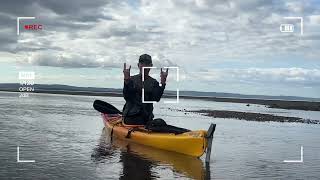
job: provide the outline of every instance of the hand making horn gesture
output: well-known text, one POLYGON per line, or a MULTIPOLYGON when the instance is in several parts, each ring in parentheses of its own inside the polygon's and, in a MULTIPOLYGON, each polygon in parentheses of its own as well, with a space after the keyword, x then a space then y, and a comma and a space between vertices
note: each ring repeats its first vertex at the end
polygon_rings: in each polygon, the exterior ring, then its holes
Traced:
POLYGON ((124 63, 123 72, 124 76, 124 80, 126 80, 130 79, 130 76, 131 64, 127 70, 126 66, 126 63, 124 63))
POLYGON ((168 69, 167 67, 166 71, 163 71, 161 67, 160 78, 161 76, 161 84, 166 84, 166 80, 168 75, 168 69))

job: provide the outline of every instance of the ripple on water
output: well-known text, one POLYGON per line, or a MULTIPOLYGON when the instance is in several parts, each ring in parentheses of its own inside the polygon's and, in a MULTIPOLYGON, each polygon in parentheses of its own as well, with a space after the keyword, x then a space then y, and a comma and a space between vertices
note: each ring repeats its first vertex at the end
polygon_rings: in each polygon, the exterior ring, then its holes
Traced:
MULTIPOLYGON (((320 170, 320 137, 316 136, 320 131, 319 125, 301 124, 248 122, 239 120, 204 117, 200 115, 169 111, 168 108, 176 108, 177 105, 159 103, 155 105, 155 116, 163 118, 170 124, 192 129, 207 129, 211 123, 216 123, 217 127, 214 137, 211 164, 210 168, 204 168, 203 157, 199 159, 187 157, 179 154, 167 152, 135 144, 118 141, 109 142, 107 135, 102 132, 103 124, 99 114, 92 109, 92 102, 96 99, 103 99, 121 108, 124 99, 113 97, 96 97, 35 94, 26 100, 21 100, 13 93, 0 93, 0 153, 0 179, 55 179, 123 179, 134 177, 134 173, 149 177, 168 179, 180 178, 203 179, 210 173, 211 179, 318 179, 320 170), (298 159, 300 145, 304 145, 305 151, 304 158, 306 162, 302 164, 289 164, 283 163, 284 159, 298 159), (21 145, 21 159, 33 159, 37 162, 31 164, 16 164, 16 149, 17 145, 21 145)), ((241 104, 219 103, 204 101, 180 99, 179 107, 192 110, 209 108, 230 110, 245 109, 254 112, 264 112, 269 110, 263 107, 253 106, 247 107, 241 104)), ((317 116, 317 113, 286 110, 272 110, 278 113, 308 117, 317 116)))

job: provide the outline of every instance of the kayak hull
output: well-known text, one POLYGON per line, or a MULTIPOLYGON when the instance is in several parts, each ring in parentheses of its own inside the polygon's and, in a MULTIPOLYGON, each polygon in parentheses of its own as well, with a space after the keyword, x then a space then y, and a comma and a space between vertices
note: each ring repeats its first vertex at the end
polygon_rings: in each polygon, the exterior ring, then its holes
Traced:
POLYGON ((111 117, 107 114, 102 114, 103 121, 105 126, 111 133, 113 137, 131 142, 145 145, 164 150, 176 152, 192 156, 198 157, 202 156, 205 151, 207 147, 207 141, 206 137, 207 131, 204 130, 192 131, 176 135, 172 133, 164 133, 150 132, 142 127, 136 128, 132 131, 133 128, 132 126, 127 126, 122 124, 122 116, 119 115, 111 117), (129 131, 131 132, 128 138, 129 131))

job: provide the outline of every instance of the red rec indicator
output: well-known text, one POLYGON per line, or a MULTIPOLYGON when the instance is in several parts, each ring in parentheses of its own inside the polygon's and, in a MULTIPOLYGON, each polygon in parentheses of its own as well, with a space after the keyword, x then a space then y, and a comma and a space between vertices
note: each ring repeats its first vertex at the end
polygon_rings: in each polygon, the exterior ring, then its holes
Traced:
POLYGON ((40 24, 28 24, 30 25, 25 25, 24 28, 26 30, 42 30, 43 28, 44 27, 40 24))

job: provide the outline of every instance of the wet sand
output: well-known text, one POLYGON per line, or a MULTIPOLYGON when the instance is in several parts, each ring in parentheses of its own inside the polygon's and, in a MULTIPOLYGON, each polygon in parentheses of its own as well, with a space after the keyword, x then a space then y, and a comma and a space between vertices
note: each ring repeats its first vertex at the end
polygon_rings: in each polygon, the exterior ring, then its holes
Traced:
MULTIPOLYGON (((318 120, 302 119, 304 118, 294 117, 280 116, 269 114, 256 113, 248 112, 231 111, 223 110, 199 110, 193 111, 187 110, 183 109, 185 110, 176 110, 177 111, 188 113, 195 113, 215 118, 237 119, 242 120, 252 121, 265 122, 292 122, 299 123, 316 124, 320 124, 320 121, 318 120)), ((175 110, 176 109, 169 109, 171 110, 175 110)))
POLYGON ((185 96, 181 96, 178 98, 193 99, 198 99, 211 101, 220 102, 221 102, 242 103, 250 105, 251 104, 257 104, 264 105, 269 108, 289 109, 301 110, 316 111, 320 111, 320 102, 306 101, 288 101, 284 100, 264 99, 240 99, 235 98, 211 97, 195 97, 185 96))
MULTIPOLYGON (((291 109, 300 110, 320 111, 320 102, 302 101, 294 101, 276 100, 254 99, 241 99, 233 98, 215 97, 211 97, 189 96, 181 96, 180 94, 179 98, 184 99, 196 99, 212 101, 221 102, 241 103, 250 104, 257 104, 264 105, 269 108, 291 109)), ((36 90, 36 93, 43 93, 62 94, 79 95, 98 96, 102 96, 123 97, 122 93, 116 92, 105 92, 103 93, 99 92, 77 91, 57 91, 59 90, 52 91, 36 90)), ((176 98, 176 96, 174 95, 170 95, 164 94, 163 97, 168 98, 176 98)))
MULTIPOLYGON (((180 95, 179 98, 182 99, 195 99, 211 101, 220 102, 243 103, 250 105, 251 104, 257 104, 264 105, 269 108, 290 109, 300 110, 315 111, 320 111, 320 102, 308 101, 288 101, 284 100, 264 99, 251 99, 223 97, 212 97, 190 96, 184 96, 180 95)), ((35 92, 29 92, 32 93, 37 93, 60 94, 74 95, 93 96, 102 96, 117 97, 121 97, 123 96, 121 92, 100 92, 80 91, 76 91, 54 90, 48 90, 36 89, 35 92)), ((175 97, 177 96, 173 95, 164 94, 163 97, 168 98, 177 98, 175 97)), ((19 92, 16 90, 0 90, 0 91, 15 92, 19 92)))

